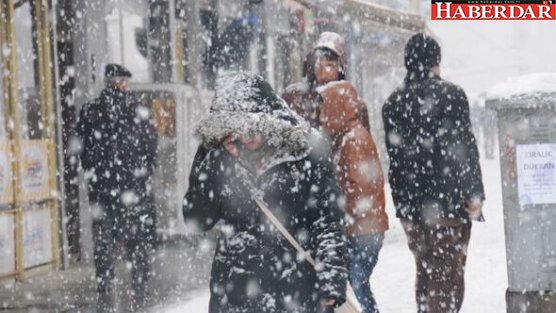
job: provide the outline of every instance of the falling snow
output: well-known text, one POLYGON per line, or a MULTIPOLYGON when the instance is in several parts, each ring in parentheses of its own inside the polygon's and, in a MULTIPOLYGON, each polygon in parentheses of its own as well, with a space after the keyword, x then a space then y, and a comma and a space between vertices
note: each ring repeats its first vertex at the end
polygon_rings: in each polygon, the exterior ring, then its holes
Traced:
POLYGON ((331 313, 336 305, 359 307, 359 313, 394 312, 472 313, 533 312, 554 312, 554 243, 555 120, 556 76, 554 22, 521 21, 502 23, 431 21, 430 0, 69 0, 43 1, 5 0, 0 11, 0 91, 0 308, 1 312, 154 313, 331 313), (264 213, 262 202, 273 214, 264 213))

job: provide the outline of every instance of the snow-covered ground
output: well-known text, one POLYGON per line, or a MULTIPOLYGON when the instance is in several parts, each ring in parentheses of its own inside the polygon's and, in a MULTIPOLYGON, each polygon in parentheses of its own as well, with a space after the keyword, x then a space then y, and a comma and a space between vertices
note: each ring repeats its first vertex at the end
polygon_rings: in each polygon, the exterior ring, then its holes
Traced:
MULTIPOLYGON (((486 222, 473 224, 472 235, 469 250, 466 274, 466 296, 461 313, 475 313, 480 312, 499 313, 506 312, 505 299, 505 291, 507 286, 502 201, 499 164, 497 160, 482 160, 483 176, 487 197, 484 208, 486 222)), ((391 229, 387 232, 385 244, 381 251, 378 264, 371 279, 372 287, 382 312, 411 313, 415 311, 413 282, 415 272, 413 257, 406 245, 406 239, 400 224, 395 217, 391 198, 387 204, 391 221, 391 229)), ((164 313, 208 313, 209 292, 208 287, 190 294, 190 301, 167 309, 164 313)))

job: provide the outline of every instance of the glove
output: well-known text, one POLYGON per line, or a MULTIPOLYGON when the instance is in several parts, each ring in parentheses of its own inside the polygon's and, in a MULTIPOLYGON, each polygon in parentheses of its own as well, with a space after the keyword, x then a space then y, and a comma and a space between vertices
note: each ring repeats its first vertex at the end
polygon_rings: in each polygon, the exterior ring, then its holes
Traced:
POLYGON ((483 201, 478 198, 474 198, 467 202, 466 212, 467 212, 470 219, 476 221, 481 221, 482 219, 482 211, 483 201))

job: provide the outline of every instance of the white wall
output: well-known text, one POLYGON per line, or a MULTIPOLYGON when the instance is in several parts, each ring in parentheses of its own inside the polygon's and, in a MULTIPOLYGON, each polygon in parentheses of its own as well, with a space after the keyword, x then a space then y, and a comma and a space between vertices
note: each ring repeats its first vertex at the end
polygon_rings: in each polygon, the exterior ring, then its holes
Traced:
POLYGON ((469 91, 480 93, 489 90, 496 83, 510 76, 539 72, 556 72, 556 63, 554 59, 556 52, 556 21, 428 21, 429 25, 433 32, 440 38, 443 51, 443 60, 441 66, 444 77, 460 84, 469 91))

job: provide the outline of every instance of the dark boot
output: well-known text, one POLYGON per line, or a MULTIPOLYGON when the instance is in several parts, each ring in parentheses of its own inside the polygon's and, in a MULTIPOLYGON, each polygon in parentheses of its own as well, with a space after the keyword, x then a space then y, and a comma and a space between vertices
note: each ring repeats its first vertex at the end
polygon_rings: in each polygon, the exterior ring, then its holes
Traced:
POLYGON ((97 294, 96 311, 98 313, 114 313, 118 312, 114 292, 100 292, 97 294))

